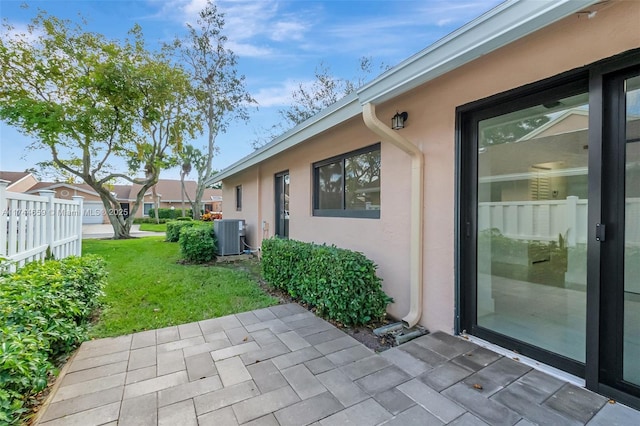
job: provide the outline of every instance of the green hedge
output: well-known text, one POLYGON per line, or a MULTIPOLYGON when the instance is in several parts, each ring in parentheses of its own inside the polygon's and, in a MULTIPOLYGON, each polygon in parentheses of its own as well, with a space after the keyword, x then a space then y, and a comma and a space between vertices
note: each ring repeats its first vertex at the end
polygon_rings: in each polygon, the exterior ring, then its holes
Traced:
MULTIPOLYGON (((182 216, 182 208, 169 209, 171 208, 158 208, 158 215, 159 219, 166 219, 170 220, 175 219, 182 216)), ((193 213, 192 209, 185 209, 185 216, 189 217, 193 217, 193 213)), ((149 211, 148 216, 154 219, 155 217, 155 211, 152 207, 149 211)))
POLYGON ((0 277, 0 333, 2 337, 0 347, 0 424, 18 424, 20 415, 25 411, 25 402, 32 396, 45 388, 50 375, 58 373, 53 364, 58 358, 70 352, 81 342, 87 339, 87 327, 92 314, 98 306, 107 275, 103 259, 93 256, 86 256, 81 258, 71 257, 59 261, 33 262, 13 274, 0 277))
POLYGON ((199 223, 195 221, 183 221, 173 220, 175 221, 170 221, 166 223, 166 241, 171 242, 179 242, 180 233, 181 229, 185 227, 190 227, 194 226, 199 223))
POLYGON ((211 223, 185 222, 178 223, 199 223, 195 226, 183 226, 180 231, 179 236, 179 242, 182 255, 187 262, 194 263, 206 263, 216 258, 216 240, 214 230, 211 223))
POLYGON ((156 218, 134 218, 133 221, 134 224, 144 224, 142 223, 154 224, 158 223, 162 224, 167 222, 171 219, 159 219, 157 223, 155 219, 156 218))
POLYGON ((361 253, 335 247, 282 239, 273 238, 262 241, 262 268, 263 278, 272 285, 286 291, 293 297, 316 307, 319 314, 347 325, 357 325, 380 319, 384 316, 387 304, 393 301, 381 288, 381 280, 375 273, 376 265, 361 253))

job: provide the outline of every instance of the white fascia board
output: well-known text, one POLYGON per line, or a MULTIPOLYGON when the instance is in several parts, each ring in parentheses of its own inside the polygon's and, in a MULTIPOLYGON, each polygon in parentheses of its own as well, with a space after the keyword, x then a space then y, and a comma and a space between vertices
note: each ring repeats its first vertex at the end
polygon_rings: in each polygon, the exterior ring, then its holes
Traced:
POLYGON ((358 90, 358 96, 362 105, 369 103, 379 104, 421 85, 461 66, 538 30, 598 2, 600 0, 511 0, 503 3, 457 30, 415 55, 409 58, 358 90))
POLYGON ((293 128, 259 149, 223 170, 205 181, 206 186, 214 184, 245 169, 257 164, 271 157, 291 148, 341 123, 362 113, 362 108, 355 93, 351 93, 319 113, 293 128))

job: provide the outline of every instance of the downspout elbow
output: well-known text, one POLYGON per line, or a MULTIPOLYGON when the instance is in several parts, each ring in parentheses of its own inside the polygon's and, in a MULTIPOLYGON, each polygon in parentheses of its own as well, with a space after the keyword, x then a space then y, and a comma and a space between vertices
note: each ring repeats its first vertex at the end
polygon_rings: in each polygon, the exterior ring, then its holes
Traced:
POLYGON ((392 144, 412 157, 411 175, 410 244, 410 308, 408 314, 401 319, 406 326, 411 327, 418 323, 422 315, 423 281, 423 247, 422 243, 423 229, 424 168, 424 157, 419 148, 407 139, 384 124, 376 117, 375 105, 367 103, 363 105, 363 119, 367 127, 379 136, 383 142, 392 144))

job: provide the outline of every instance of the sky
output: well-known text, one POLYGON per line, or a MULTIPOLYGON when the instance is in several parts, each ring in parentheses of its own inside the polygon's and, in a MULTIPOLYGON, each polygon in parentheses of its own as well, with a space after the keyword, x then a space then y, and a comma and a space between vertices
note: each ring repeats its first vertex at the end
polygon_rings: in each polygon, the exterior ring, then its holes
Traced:
MULTIPOLYGON (((497 0, 390 0, 379 1, 333 0, 325 1, 303 0, 282 1, 274 0, 220 0, 215 3, 225 17, 224 31, 228 37, 227 46, 238 56, 238 72, 245 76, 247 90, 258 101, 258 107, 250 109, 250 121, 232 124, 225 134, 218 135, 216 142, 220 152, 214 159, 214 169, 222 170, 252 152, 251 142, 265 129, 281 120, 278 111, 290 104, 290 93, 300 84, 310 84, 315 69, 322 61, 336 77, 352 79, 358 75, 359 57, 370 57, 375 64, 394 65, 424 49, 466 23, 480 16, 501 2, 497 0)), ((78 22, 83 18, 87 20, 86 30, 103 34, 110 39, 123 39, 135 23, 141 26, 149 49, 154 49, 186 33, 186 23, 194 23, 198 13, 205 6, 206 0, 114 0, 28 1, 0 0, 0 18, 18 29, 23 29, 41 9, 52 15, 78 22)), ((22 171, 50 158, 48 151, 27 149, 32 140, 0 120, 0 171, 22 171)), ((161 178, 179 178, 178 168, 161 172, 161 178)), ((202 149, 207 143, 203 136, 189 143, 202 149)))

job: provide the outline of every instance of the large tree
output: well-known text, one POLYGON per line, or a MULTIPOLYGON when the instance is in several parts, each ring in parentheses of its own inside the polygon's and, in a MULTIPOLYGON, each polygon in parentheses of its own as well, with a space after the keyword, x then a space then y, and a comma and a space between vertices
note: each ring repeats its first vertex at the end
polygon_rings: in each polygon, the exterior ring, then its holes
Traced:
POLYGON ((134 215, 146 192, 157 182, 159 171, 170 163, 172 150, 178 150, 185 136, 192 137, 198 126, 190 109, 192 89, 188 76, 164 57, 147 52, 139 26, 134 27, 130 33, 131 38, 121 42, 108 40, 102 35, 86 32, 82 26, 50 16, 42 12, 31 22, 26 33, 18 34, 5 22, 0 44, 0 53, 2 89, 0 93, 0 118, 35 139, 34 147, 48 150, 51 155, 50 164, 67 175, 79 177, 99 194, 114 229, 114 238, 128 238, 134 215), (119 179, 140 185, 128 219, 121 209, 119 202, 110 190, 111 183, 119 179))
POLYGON ((199 94, 198 99, 198 108, 204 119, 207 138, 204 161, 204 172, 198 174, 196 193, 192 203, 194 217, 199 218, 202 208, 202 199, 206 181, 214 172, 213 161, 216 151, 216 137, 227 130, 231 119, 248 120, 247 107, 256 102, 245 89, 245 76, 237 74, 237 57, 230 49, 226 48, 227 38, 224 34, 224 16, 212 1, 208 0, 203 10, 201 10, 195 24, 188 24, 188 34, 184 37, 176 39, 172 47, 177 49, 180 59, 185 65, 199 94))

